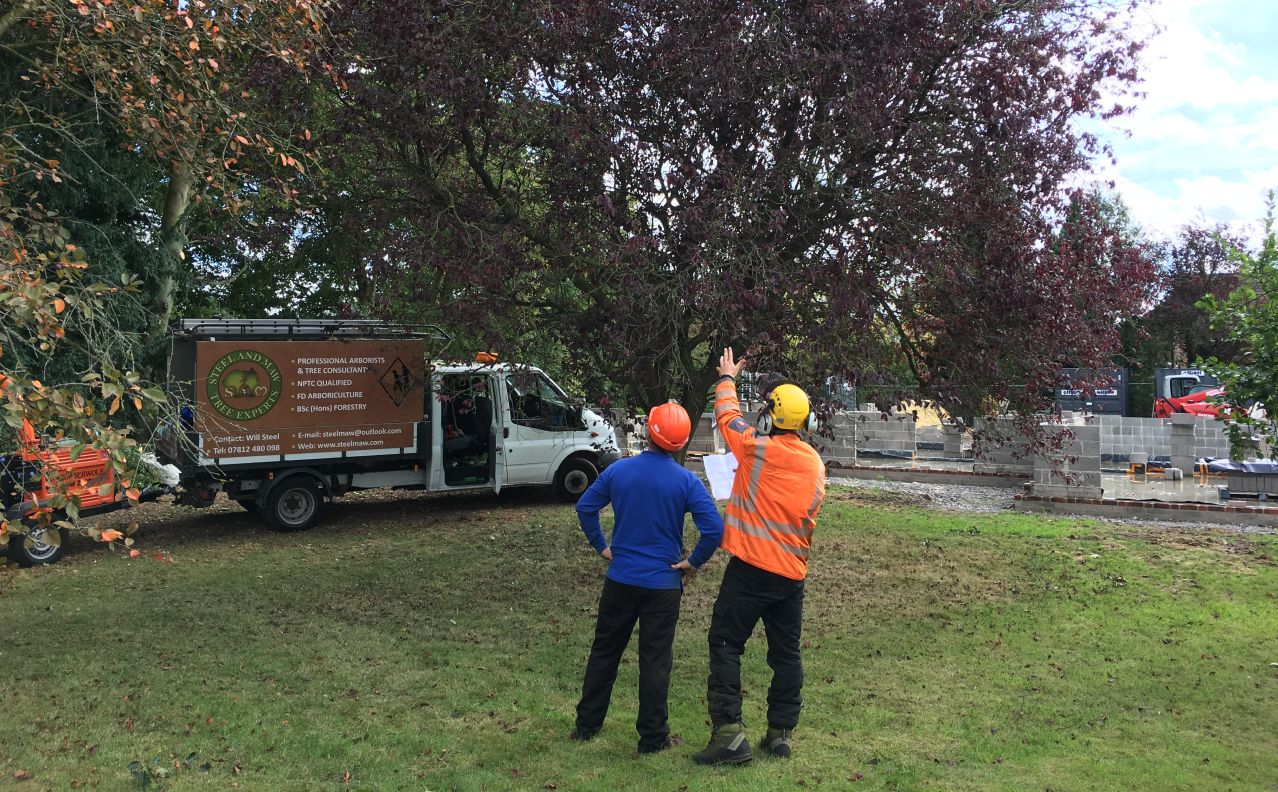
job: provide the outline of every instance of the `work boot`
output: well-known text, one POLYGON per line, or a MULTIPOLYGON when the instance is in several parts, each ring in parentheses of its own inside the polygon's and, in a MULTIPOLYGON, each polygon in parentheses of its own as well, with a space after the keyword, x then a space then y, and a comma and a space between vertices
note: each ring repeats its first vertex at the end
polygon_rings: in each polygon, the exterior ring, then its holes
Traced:
POLYGON ((597 735, 599 730, 591 730, 576 728, 571 732, 569 736, 572 741, 585 742, 592 740, 597 735))
POLYGON ((678 735, 669 735, 661 742, 655 745, 650 745, 638 744, 637 753, 641 755, 656 753, 670 748, 677 747, 684 744, 684 739, 678 735))
POLYGON ((792 750, 792 730, 769 727, 762 742, 762 748, 769 753, 778 758, 790 758, 792 750))
POLYGON ((702 765, 741 764, 749 762, 752 756, 743 723, 716 725, 709 743, 705 749, 692 757, 695 762, 702 765))

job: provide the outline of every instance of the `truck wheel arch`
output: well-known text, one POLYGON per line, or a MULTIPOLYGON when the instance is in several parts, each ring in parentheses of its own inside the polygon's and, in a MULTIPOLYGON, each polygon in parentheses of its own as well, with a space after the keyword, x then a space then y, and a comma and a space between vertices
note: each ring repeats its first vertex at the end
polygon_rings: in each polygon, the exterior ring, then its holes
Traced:
POLYGON ((316 469, 307 467, 290 469, 279 474, 274 479, 264 482, 264 486, 260 487, 255 500, 259 506, 263 504, 271 491, 285 482, 297 476, 309 476, 318 481, 324 492, 325 497, 332 497, 332 489, 331 484, 326 476, 316 469))
POLYGON ((560 500, 574 504, 599 475, 598 459, 597 454, 584 451, 577 451, 568 455, 556 465, 554 476, 554 489, 560 500), (585 486, 581 486, 583 480, 585 486))
POLYGON ((331 486, 327 478, 318 471, 310 468, 297 468, 288 471, 269 482, 268 486, 263 487, 255 501, 261 508, 261 515, 273 529, 281 531, 304 530, 311 527, 320 519, 325 499, 331 498, 331 486), (301 515, 301 522, 288 521, 279 510, 279 497, 308 480, 314 485, 314 500, 309 514, 301 515))

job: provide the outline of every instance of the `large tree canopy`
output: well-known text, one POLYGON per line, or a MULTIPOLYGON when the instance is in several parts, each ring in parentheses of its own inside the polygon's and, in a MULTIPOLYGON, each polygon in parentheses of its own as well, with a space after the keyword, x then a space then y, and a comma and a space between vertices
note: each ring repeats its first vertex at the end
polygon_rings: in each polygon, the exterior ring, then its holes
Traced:
MULTIPOLYGON (((0 97, 0 369, 0 419, 12 430, 26 422, 78 443, 108 449, 122 480, 127 480, 126 459, 136 443, 129 425, 149 407, 167 406, 162 391, 147 387, 147 376, 162 370, 163 341, 177 285, 186 270, 184 227, 190 208, 204 197, 231 207, 249 190, 275 185, 278 172, 295 175, 300 168, 290 130, 279 130, 254 109, 252 92, 240 84, 247 69, 266 61, 282 69, 317 62, 324 0, 268 4, 214 0, 113 2, 109 0, 11 0, 0 11, 0 58, 5 68, 0 97)), ((50 506, 74 516, 76 505, 63 484, 50 506)))
POLYGON ((369 225, 387 230, 365 257, 413 299, 449 305, 456 320, 522 312, 557 327, 583 369, 626 384, 635 400, 654 402, 674 394, 696 403, 713 377, 713 348, 743 346, 758 364, 804 365, 806 376, 859 379, 894 366, 909 370, 923 393, 971 412, 988 400, 1034 401, 1063 360, 1097 365, 1114 350, 1114 320, 1143 296, 1148 267, 1080 201, 1068 205, 1062 180, 1087 166, 1092 142, 1076 130, 1079 117, 1121 111, 1102 104, 1102 88, 1134 80, 1135 43, 1128 40, 1118 13, 1081 0, 744 3, 710 0, 579 0, 547 5, 362 0, 337 8, 330 29, 362 60, 330 121, 331 151, 375 164, 352 190, 369 225))
POLYGON ((1124 30, 1122 9, 1082 0, 759 3, 712 0, 575 0, 547 3, 352 0, 336 8, 328 24, 353 64, 346 89, 326 104, 323 144, 332 168, 346 168, 348 204, 373 229, 361 257, 400 305, 426 283, 419 299, 444 303, 455 322, 504 329, 489 317, 527 316, 556 329, 580 369, 628 386, 630 398, 651 403, 673 394, 698 404, 713 376, 713 349, 734 344, 760 365, 802 366, 812 382, 830 375, 857 381, 890 368, 908 371, 923 394, 970 413, 991 402, 1032 403, 1054 383, 1057 364, 1101 365, 1116 347, 1115 319, 1142 299, 1150 269, 1082 199, 1071 200, 1061 189, 1067 177, 1086 168, 1095 143, 1077 130, 1078 118, 1122 112, 1101 97, 1133 80, 1136 45, 1124 30))
MULTIPOLYGON (((274 183, 278 168, 290 174, 303 167, 293 143, 302 139, 302 130, 280 129, 257 110, 243 81, 249 69, 323 61, 316 52, 325 0, 300 0, 286 4, 258 4, 228 0, 194 0, 182 3, 154 0, 124 4, 101 0, 15 0, 0 17, 0 45, 12 70, 0 108, 7 136, 0 145, 0 199, 14 207, 10 220, 18 230, 44 223, 47 193, 97 180, 116 180, 120 190, 130 188, 112 169, 161 168, 145 193, 129 196, 139 206, 149 203, 150 225, 143 239, 165 254, 143 269, 150 312, 144 328, 156 346, 167 328, 178 284, 185 275, 185 227, 191 206, 204 197, 234 208, 243 198, 246 179, 258 188, 274 183), (93 149, 104 138, 119 148, 105 156, 93 149)), ((33 253, 11 246, 14 255, 33 253)))
POLYGON ((1144 319, 1151 336, 1159 341, 1165 364, 1189 365, 1212 355, 1228 361, 1238 351, 1228 328, 1212 327, 1204 310, 1195 303, 1210 294, 1221 300, 1239 285, 1238 270, 1233 251, 1244 249, 1245 242, 1221 223, 1208 227, 1198 224, 1187 224, 1178 230, 1176 237, 1166 245, 1161 270, 1162 300, 1144 319))

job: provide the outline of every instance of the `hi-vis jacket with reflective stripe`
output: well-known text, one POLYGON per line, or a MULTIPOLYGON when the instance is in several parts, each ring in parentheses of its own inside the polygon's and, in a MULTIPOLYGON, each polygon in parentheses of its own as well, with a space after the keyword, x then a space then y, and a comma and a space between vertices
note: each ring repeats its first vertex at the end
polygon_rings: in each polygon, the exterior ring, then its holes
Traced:
POLYGON ((805 579, 807 572, 807 561, 817 514, 824 496, 825 469, 818 453, 794 433, 781 433, 770 436, 761 435, 743 419, 733 379, 724 377, 715 388, 715 417, 720 433, 739 463, 724 519, 723 549, 753 566, 795 580, 805 579))

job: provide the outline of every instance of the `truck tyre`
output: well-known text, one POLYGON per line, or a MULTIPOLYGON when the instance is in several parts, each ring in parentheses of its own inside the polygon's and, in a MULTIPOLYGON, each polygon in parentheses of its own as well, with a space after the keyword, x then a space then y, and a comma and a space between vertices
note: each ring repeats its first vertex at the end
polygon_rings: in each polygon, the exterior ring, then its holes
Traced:
POLYGON ((315 525, 321 516, 324 504, 324 492, 322 484, 311 476, 299 475, 284 480, 272 488, 266 497, 263 515, 267 523, 272 529, 283 532, 289 532, 305 530, 315 525))
POLYGON ((568 503, 575 503, 598 476, 598 470, 590 461, 581 457, 571 457, 563 462, 557 471, 554 478, 554 486, 557 497, 562 501, 568 503))
POLYGON ((9 539, 8 552, 9 558, 22 567, 55 564, 65 553, 69 534, 65 528, 48 528, 28 527, 28 535, 13 534, 9 539), (45 541, 47 531, 57 531, 59 541, 55 544, 45 541), (33 541, 28 548, 26 541, 28 537, 33 541))

